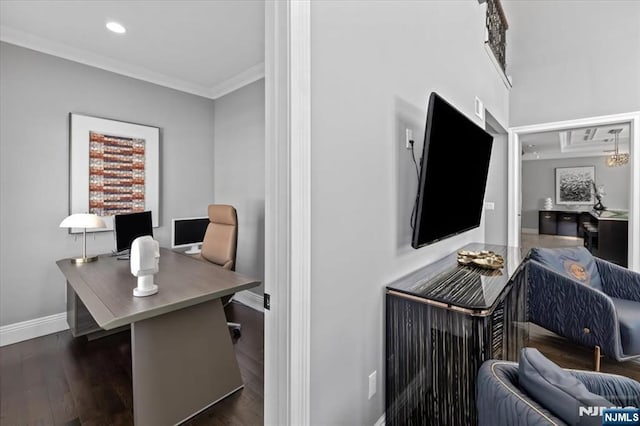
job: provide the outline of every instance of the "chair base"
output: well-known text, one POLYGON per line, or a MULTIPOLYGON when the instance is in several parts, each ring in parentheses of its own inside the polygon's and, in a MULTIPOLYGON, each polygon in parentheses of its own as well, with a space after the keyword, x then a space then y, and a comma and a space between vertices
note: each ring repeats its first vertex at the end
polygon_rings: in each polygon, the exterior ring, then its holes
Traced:
POLYGON ((601 358, 602 358, 600 346, 595 346, 594 351, 593 357, 594 365, 594 371, 599 372, 600 372, 601 366, 601 358))

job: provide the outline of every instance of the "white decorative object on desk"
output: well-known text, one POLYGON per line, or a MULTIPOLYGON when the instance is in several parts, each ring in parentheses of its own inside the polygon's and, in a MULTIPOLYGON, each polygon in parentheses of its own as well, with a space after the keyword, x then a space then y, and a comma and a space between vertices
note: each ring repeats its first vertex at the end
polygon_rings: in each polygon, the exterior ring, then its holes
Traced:
POLYGON ((553 203, 552 198, 549 197, 545 199, 544 208, 546 210, 552 210, 553 206, 553 203))
POLYGON ((159 258, 160 256, 159 243, 150 236, 146 235, 135 239, 132 243, 130 251, 130 263, 131 273, 138 278, 137 283, 137 287, 133 289, 133 295, 137 297, 142 297, 152 295, 158 292, 158 287, 153 281, 154 274, 159 271, 159 258))

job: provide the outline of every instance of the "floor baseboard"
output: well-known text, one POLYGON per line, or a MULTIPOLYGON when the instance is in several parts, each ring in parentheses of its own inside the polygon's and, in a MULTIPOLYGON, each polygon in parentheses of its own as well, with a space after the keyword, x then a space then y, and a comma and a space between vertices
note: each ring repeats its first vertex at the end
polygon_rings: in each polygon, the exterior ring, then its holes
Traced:
POLYGON ((386 422, 385 415, 384 412, 381 417, 375 422, 374 426, 385 426, 386 422))
POLYGON ((538 229, 536 228, 522 228, 521 231, 522 233, 527 234, 538 234, 538 229))
POLYGON ((246 290, 234 294, 233 300, 243 304, 255 310, 260 312, 264 312, 264 299, 263 295, 257 294, 248 290, 246 290))
POLYGON ((12 324, 0 327, 0 347, 39 337, 65 330, 69 328, 66 319, 66 312, 61 313, 35 319, 12 324))

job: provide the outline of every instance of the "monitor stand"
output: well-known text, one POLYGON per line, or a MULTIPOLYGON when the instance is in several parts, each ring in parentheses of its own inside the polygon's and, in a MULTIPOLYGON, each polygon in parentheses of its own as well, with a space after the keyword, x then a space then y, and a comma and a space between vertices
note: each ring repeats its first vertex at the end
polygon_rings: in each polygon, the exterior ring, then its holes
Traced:
POLYGON ((199 254, 201 251, 199 244, 193 244, 186 252, 185 250, 185 254, 199 254))

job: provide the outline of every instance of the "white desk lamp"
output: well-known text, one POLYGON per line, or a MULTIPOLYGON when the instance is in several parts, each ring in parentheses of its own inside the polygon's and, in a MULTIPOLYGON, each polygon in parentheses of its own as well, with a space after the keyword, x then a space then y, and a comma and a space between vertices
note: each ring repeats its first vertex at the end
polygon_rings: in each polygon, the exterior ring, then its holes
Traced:
POLYGON ((86 250, 86 230, 89 229, 105 228, 106 226, 105 222, 98 216, 94 214, 80 213, 76 214, 73 214, 64 219, 59 226, 62 228, 83 228, 83 252, 82 257, 71 258, 70 261, 77 264, 92 262, 97 260, 98 256, 93 256, 87 257, 86 250))
POLYGON ((158 292, 158 287, 154 282, 154 274, 159 271, 159 258, 160 256, 159 243, 149 235, 136 238, 131 244, 130 255, 130 268, 132 275, 137 276, 137 287, 133 289, 133 295, 137 297, 142 297, 152 295, 158 292))

